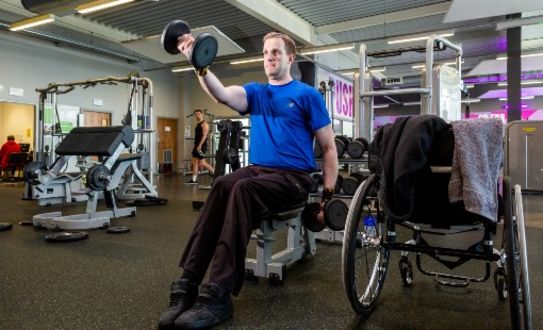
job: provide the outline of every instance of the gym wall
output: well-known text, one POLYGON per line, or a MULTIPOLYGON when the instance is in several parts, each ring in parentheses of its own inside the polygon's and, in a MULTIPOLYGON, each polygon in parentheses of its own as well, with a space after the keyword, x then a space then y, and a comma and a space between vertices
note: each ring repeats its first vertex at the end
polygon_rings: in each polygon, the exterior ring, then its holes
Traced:
MULTIPOLYGON (((38 105, 38 94, 34 89, 46 87, 51 82, 61 83, 114 76, 126 77, 128 73, 135 71, 139 72, 141 76, 150 78, 154 85, 154 110, 155 116, 162 116, 176 118, 180 118, 179 79, 168 70, 159 70, 145 73, 141 63, 129 64, 126 61, 61 46, 55 46, 47 42, 6 31, 0 31, 0 83, 3 87, 0 91, 0 100, 38 105), (25 89, 22 97, 9 95, 10 87, 25 89)), ((87 110, 112 112, 112 125, 120 125, 121 121, 127 110, 130 91, 130 86, 126 84, 120 84, 116 86, 100 86, 85 89, 79 88, 67 94, 58 96, 58 104, 78 106, 87 110), (103 99, 103 106, 99 107, 93 105, 93 98, 103 99)))

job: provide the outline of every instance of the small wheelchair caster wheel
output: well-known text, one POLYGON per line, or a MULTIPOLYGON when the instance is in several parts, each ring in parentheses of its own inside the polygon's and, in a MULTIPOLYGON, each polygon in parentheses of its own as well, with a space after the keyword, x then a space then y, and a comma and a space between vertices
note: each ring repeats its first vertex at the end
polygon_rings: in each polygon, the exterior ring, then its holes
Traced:
POLYGON ((411 286, 413 281, 413 274, 412 267, 411 263, 408 258, 404 257, 402 257, 399 263, 400 272, 402 280, 404 286, 407 287, 411 286))
POLYGON ((270 273, 269 277, 269 281, 270 285, 279 286, 283 284, 283 280, 280 278, 279 274, 275 273, 270 273))
POLYGON ((254 274, 254 271, 251 269, 245 269, 245 278, 247 281, 254 282, 258 282, 258 276, 257 278, 254 274))
POLYGON ((507 300, 508 296, 507 279, 505 271, 502 267, 496 269, 494 273, 494 282, 495 286, 499 299, 503 301, 507 300))

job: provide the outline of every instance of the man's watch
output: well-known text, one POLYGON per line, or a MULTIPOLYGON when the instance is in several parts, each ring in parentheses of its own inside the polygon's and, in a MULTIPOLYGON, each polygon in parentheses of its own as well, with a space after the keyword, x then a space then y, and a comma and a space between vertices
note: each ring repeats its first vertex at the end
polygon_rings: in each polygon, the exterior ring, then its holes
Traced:
POLYGON ((195 69, 198 76, 203 77, 207 74, 208 70, 208 67, 206 67, 199 69, 195 69))

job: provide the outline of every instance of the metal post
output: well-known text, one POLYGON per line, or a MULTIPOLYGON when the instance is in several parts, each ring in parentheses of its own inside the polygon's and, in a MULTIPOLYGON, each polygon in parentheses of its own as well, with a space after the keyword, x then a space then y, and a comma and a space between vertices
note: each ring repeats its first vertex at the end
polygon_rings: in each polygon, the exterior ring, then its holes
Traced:
MULTIPOLYGON (((507 28, 507 102, 508 106, 507 113, 508 122, 517 120, 521 120, 521 84, 520 86, 521 76, 521 27, 507 28)), ((520 17, 520 14, 510 15, 510 18, 515 18, 520 17)))

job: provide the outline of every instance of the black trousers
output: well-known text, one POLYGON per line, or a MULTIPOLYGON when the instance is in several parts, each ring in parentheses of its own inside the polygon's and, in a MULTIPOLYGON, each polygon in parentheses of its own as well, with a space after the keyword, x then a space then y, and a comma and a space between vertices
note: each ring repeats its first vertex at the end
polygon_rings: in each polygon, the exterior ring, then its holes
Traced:
POLYGON ((212 187, 180 261, 180 266, 194 274, 201 282, 210 264, 211 266, 209 282, 217 284, 229 290, 232 294, 237 295, 242 287, 244 277, 246 253, 252 230, 260 227, 262 212, 268 210, 274 212, 286 210, 307 200, 312 181, 309 175, 305 171, 272 169, 259 166, 248 166, 216 179, 212 187))

